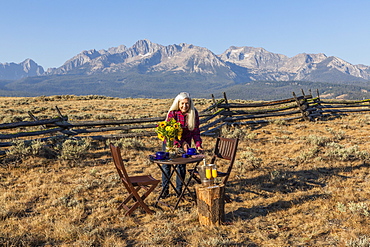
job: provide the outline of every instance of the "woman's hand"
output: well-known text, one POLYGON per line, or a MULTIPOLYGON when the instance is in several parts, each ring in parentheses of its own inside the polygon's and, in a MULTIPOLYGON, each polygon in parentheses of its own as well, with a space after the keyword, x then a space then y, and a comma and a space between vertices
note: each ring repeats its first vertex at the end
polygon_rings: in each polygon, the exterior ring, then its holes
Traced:
POLYGON ((190 147, 190 145, 186 142, 183 143, 183 148, 186 153, 187 153, 187 152, 190 147))
POLYGON ((198 147, 197 150, 199 153, 203 153, 204 151, 205 150, 201 147, 198 147))

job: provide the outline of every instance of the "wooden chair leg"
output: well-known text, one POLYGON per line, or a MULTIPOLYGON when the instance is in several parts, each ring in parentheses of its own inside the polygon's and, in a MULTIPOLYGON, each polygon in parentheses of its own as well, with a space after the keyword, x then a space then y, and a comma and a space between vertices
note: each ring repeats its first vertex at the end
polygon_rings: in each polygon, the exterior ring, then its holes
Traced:
POLYGON ((232 201, 231 197, 227 194, 225 194, 224 197, 225 202, 227 203, 231 203, 232 201))
POLYGON ((149 209, 149 208, 143 201, 139 195, 137 193, 137 201, 126 211, 125 215, 128 216, 126 215, 131 215, 133 211, 139 207, 140 205, 147 213, 152 214, 153 212, 153 211, 149 209))
POLYGON ((126 214, 131 214, 136 208, 140 206, 149 214, 153 214, 153 212, 144 202, 144 201, 149 195, 157 186, 156 184, 151 186, 150 186, 145 193, 141 196, 136 192, 139 191, 141 187, 140 187, 135 191, 132 192, 132 195, 133 193, 135 199, 137 200, 135 204, 131 207, 129 211, 126 212, 126 214))
POLYGON ((193 179, 199 184, 201 184, 201 180, 199 179, 200 178, 195 175, 193 175, 193 179))
POLYGON ((133 194, 132 193, 122 202, 125 204, 127 204, 130 200, 134 198, 133 194))
POLYGON ((152 185, 152 186, 148 188, 146 192, 145 192, 141 198, 143 199, 141 200, 143 200, 148 197, 150 193, 155 189, 157 185, 152 185))
POLYGON ((129 210, 129 208, 126 204, 122 202, 117 208, 117 210, 121 210, 123 207, 126 211, 129 210))

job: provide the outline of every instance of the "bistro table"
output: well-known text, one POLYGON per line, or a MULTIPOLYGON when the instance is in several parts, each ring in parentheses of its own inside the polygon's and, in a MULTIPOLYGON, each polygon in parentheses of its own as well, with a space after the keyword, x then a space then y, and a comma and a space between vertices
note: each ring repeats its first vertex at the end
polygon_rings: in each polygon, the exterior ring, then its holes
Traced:
MULTIPOLYGON (((168 182, 175 191, 178 197, 177 201, 174 207, 174 211, 178 207, 179 203, 184 197, 186 190, 188 191, 194 201, 196 202, 196 199, 189 189, 189 185, 192 178, 200 162, 204 159, 204 155, 194 155, 186 158, 182 157, 178 157, 170 159, 166 159, 162 160, 156 159, 150 156, 150 160, 158 165, 162 172, 166 177, 168 181, 168 182), (194 165, 188 179, 183 179, 177 170, 178 165, 183 164, 191 164, 189 163, 193 163, 194 165), (172 183, 171 178, 172 177, 174 173, 176 173, 183 183, 183 186, 182 191, 177 191, 175 185, 172 183), (169 177, 164 171, 162 167, 163 164, 171 165, 173 169, 172 168, 169 177)), ((155 205, 156 207, 161 198, 164 193, 164 188, 169 184, 165 184, 167 185, 163 186, 161 192, 156 201, 155 205)))

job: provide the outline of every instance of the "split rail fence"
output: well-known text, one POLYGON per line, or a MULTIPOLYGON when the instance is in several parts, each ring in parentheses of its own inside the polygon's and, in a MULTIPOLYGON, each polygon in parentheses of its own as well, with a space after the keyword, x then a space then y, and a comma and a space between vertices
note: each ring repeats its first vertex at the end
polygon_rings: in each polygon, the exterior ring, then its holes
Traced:
MULTIPOLYGON (((296 119, 301 119, 307 121, 315 121, 331 115, 340 115, 352 112, 361 112, 370 111, 370 99, 355 101, 333 100, 321 100, 317 89, 317 96, 313 97, 311 91, 307 96, 302 89, 302 95, 298 96, 293 92, 293 98, 274 101, 262 102, 240 103, 229 103, 225 92, 222 99, 216 100, 212 94, 213 104, 199 113, 201 135, 206 136, 218 136, 220 129, 224 126, 228 126, 265 124, 276 121, 288 121, 296 119)), ((29 115, 32 121, 25 121, 13 123, 6 123, 0 124, 0 130, 13 130, 17 131, 13 133, 0 134, 0 148, 5 148, 13 145, 14 140, 19 139, 29 141, 36 139, 41 141, 58 136, 76 138, 87 136, 95 140, 102 140, 121 138, 147 136, 152 136, 156 135, 154 129, 157 123, 165 120, 165 117, 114 120, 84 121, 68 121, 68 116, 63 116, 58 107, 55 107, 59 117, 40 120, 29 111, 29 115), (41 126, 42 130, 32 131, 23 131, 29 127, 34 127, 41 126), (94 136, 93 133, 112 132, 114 134, 100 135, 94 136)), ((0 154, 5 154, 6 150, 0 150, 0 154)))

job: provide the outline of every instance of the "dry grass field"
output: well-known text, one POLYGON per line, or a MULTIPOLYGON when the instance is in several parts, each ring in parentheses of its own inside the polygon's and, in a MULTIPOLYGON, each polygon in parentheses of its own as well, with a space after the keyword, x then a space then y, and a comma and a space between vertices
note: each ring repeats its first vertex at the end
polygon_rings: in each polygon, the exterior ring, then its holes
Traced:
MULTIPOLYGON (((199 225, 196 206, 190 203, 181 203, 177 211, 152 207, 161 188, 156 189, 146 201, 156 214, 148 215, 137 209, 132 216, 126 217, 116 209, 126 193, 118 177, 106 142, 88 142, 80 154, 71 158, 58 153, 58 149, 52 150, 33 147, 23 154, 19 147, 0 160, 0 246, 7 246, 370 246, 370 114, 357 114, 331 117, 315 122, 294 121, 290 122, 278 121, 267 125, 229 129, 223 129, 222 135, 241 138, 234 169, 226 189, 234 201, 225 205, 227 224, 216 227, 203 227, 199 225)), ((32 98, 0 98, 0 124, 22 120, 29 121, 27 111, 32 111, 40 120, 57 116, 55 105, 71 120, 117 119, 164 116, 173 99, 123 99, 100 97, 53 96, 32 98)), ((149 173, 160 180, 161 175, 157 166, 148 161, 148 155, 160 149, 160 141, 155 137, 116 140, 122 147, 122 153, 131 175, 149 173)), ((211 152, 214 142, 213 137, 203 137, 206 156, 211 152)), ((195 99, 196 107, 200 110, 210 105, 210 100, 195 99)))

